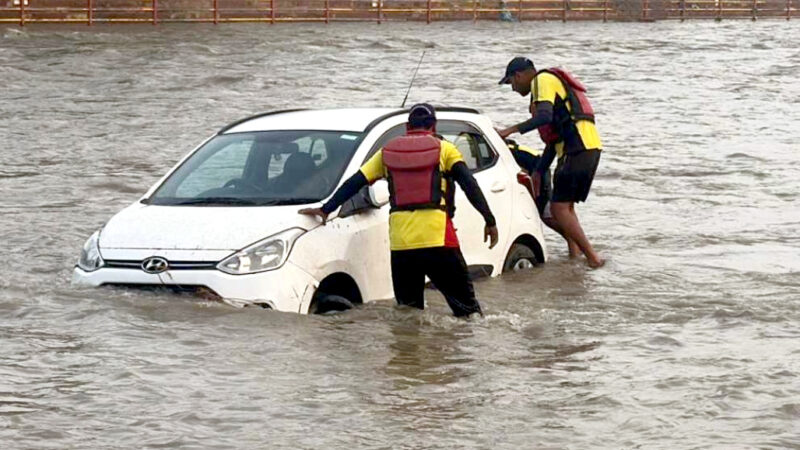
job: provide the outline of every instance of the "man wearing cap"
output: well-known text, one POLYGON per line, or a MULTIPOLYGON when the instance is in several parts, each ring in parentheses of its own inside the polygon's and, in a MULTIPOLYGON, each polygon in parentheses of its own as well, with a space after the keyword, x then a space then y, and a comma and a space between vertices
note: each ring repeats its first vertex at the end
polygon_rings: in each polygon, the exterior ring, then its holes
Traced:
POLYGON ((543 173, 548 170, 553 160, 557 157, 558 161, 553 178, 553 190, 551 202, 551 212, 570 248, 570 256, 576 256, 575 245, 586 256, 589 266, 593 268, 601 267, 605 262, 594 249, 584 233, 574 209, 575 202, 586 201, 600 158, 602 145, 594 123, 594 112, 585 94, 586 89, 574 76, 559 67, 538 71, 528 58, 516 57, 509 62, 500 84, 510 84, 513 90, 523 96, 531 94, 530 111, 532 118, 497 132, 504 138, 518 132, 523 134, 536 129, 547 146, 533 176, 534 184, 537 194, 543 173))
POLYGON ((348 179, 321 208, 303 208, 298 213, 320 217, 324 225, 330 214, 365 186, 383 178, 389 181, 391 211, 389 221, 392 281, 396 300, 398 304, 424 309, 424 287, 426 275, 444 296, 455 316, 463 317, 482 312, 474 291, 449 213, 453 209, 446 203, 454 196, 447 190, 452 187, 447 178, 455 180, 462 188, 470 202, 485 219, 484 240, 490 239, 490 249, 496 245, 498 238, 495 220, 477 183, 454 145, 435 137, 436 120, 435 111, 430 104, 413 105, 409 112, 406 135, 392 139, 366 162, 357 173, 348 179))

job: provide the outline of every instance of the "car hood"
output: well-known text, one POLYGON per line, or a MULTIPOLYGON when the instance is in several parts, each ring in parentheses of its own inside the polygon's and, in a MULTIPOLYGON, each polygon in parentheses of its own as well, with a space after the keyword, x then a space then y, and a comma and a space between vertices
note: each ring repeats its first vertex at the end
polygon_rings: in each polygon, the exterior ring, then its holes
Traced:
POLYGON ((309 229, 315 225, 313 219, 296 213, 303 205, 254 207, 170 206, 147 205, 136 203, 116 214, 104 227, 100 236, 100 247, 108 249, 187 250, 224 250, 233 251, 241 249, 259 240, 293 227, 309 229))

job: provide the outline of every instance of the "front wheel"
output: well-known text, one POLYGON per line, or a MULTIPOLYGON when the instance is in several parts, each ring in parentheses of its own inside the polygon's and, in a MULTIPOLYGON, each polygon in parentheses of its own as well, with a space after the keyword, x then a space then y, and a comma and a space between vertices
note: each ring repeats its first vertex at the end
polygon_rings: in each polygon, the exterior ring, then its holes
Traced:
POLYGON ((346 298, 338 295, 320 293, 313 299, 308 311, 308 314, 322 314, 345 311, 352 309, 354 307, 353 303, 346 298))
POLYGON ((511 247, 505 261, 503 268, 503 272, 513 272, 530 269, 536 265, 536 257, 533 251, 527 246, 515 242, 511 247))

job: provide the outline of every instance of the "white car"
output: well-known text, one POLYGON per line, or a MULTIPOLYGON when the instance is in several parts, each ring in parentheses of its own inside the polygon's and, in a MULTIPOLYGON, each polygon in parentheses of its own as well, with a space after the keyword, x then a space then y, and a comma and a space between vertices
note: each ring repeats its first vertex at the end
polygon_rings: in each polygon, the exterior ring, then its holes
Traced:
MULTIPOLYGON (((190 153, 140 199, 117 214, 85 242, 72 282, 91 285, 154 286, 211 291, 233 305, 257 305, 287 312, 310 313, 343 308, 363 302, 393 298, 389 259, 388 188, 384 180, 364 189, 330 216, 329 224, 322 226, 313 218, 298 214, 298 209, 323 202, 375 152, 391 138, 404 133, 408 110, 366 108, 362 109, 300 110, 272 112, 249 117, 227 126, 190 153)), ((458 189, 454 225, 470 272, 493 276, 544 262, 547 257, 540 218, 528 190, 517 181, 518 166, 488 118, 468 108, 439 108, 437 132, 457 146, 480 185, 497 222, 500 242, 491 250, 483 240, 484 220, 458 189)))

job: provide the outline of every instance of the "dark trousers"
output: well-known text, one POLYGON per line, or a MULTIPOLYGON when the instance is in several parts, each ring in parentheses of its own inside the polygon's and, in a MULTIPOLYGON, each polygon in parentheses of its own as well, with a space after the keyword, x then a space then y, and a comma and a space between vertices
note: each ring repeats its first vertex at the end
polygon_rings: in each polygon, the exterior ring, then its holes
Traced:
POLYGON ((424 298, 425 276, 427 275, 436 287, 444 296, 453 313, 457 317, 467 316, 473 313, 482 313, 480 306, 476 298, 463 256, 459 248, 442 247, 392 251, 391 258, 392 279, 396 299, 398 304, 424 309, 424 298))

